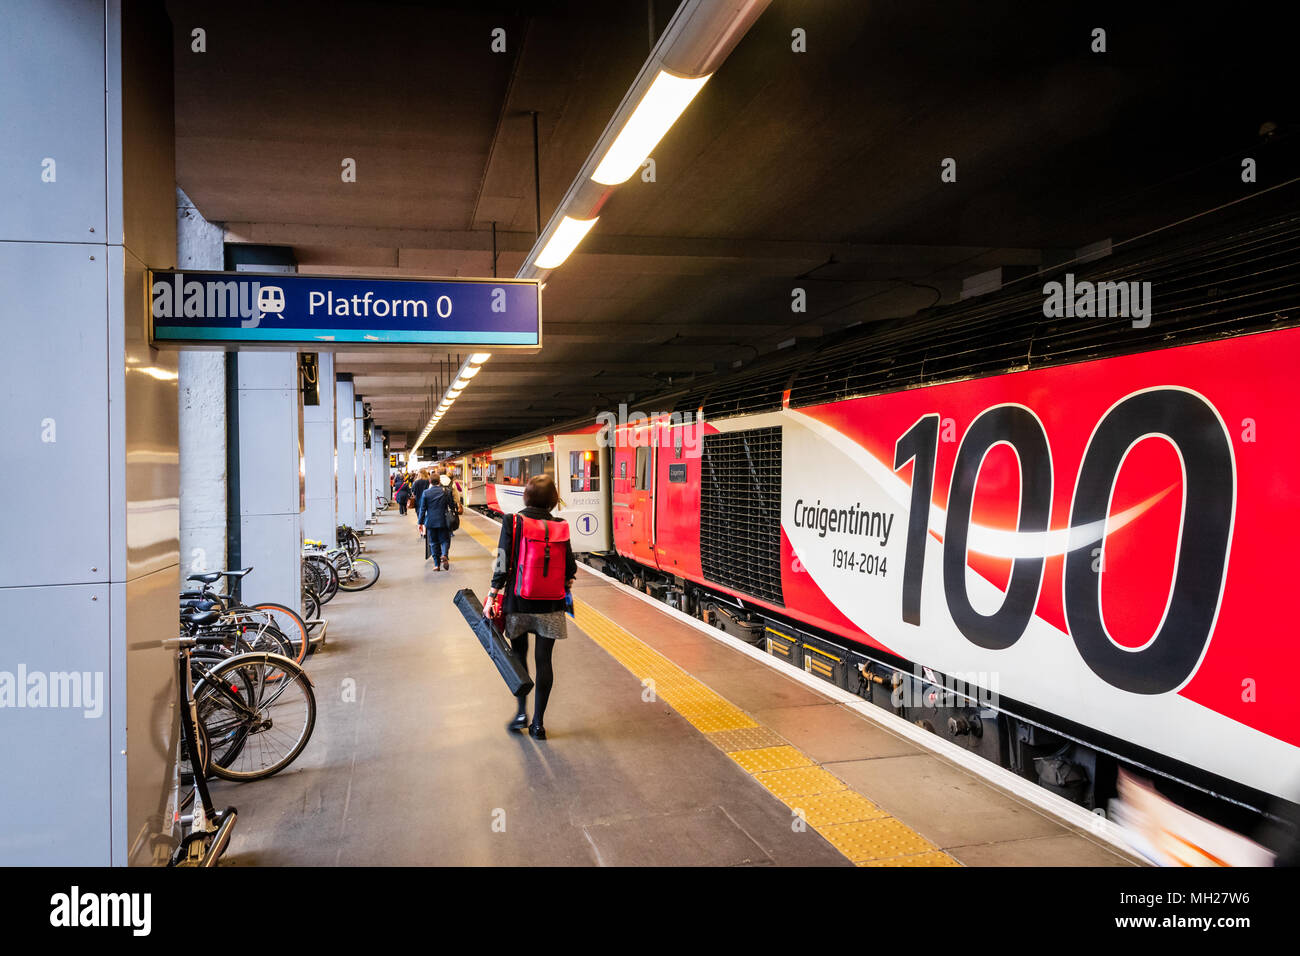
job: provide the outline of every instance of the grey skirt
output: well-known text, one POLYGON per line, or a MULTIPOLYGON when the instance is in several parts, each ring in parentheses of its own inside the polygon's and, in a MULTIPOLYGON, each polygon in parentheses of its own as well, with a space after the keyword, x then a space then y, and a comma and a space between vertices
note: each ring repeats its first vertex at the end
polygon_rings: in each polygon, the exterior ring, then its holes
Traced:
POLYGON ((507 613, 503 632, 504 636, 511 638, 530 632, 542 637, 557 640, 567 638, 566 614, 563 610, 543 613, 507 613))

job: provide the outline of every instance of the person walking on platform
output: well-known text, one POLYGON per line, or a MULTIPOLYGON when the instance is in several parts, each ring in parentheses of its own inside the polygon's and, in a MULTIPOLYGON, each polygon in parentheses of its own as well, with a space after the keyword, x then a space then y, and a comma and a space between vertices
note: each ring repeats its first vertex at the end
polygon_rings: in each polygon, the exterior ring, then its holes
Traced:
POLYGON ((418 518, 421 532, 427 534, 428 552, 426 560, 431 557, 435 558, 435 570, 449 571, 450 517, 455 511, 454 503, 445 486, 439 483, 431 483, 420 497, 418 508, 418 518))
MULTIPOLYGON (((427 469, 420 469, 412 485, 411 494, 411 500, 415 505, 417 509, 417 516, 424 491, 429 487, 429 474, 427 469)), ((422 527, 420 531, 420 536, 424 538, 424 532, 422 527)))
POLYGON ((444 471, 439 478, 439 483, 450 500, 451 510, 456 517, 448 520, 448 536, 443 565, 443 570, 449 570, 449 558, 450 540, 459 526, 459 515, 463 514, 463 509, 457 496, 450 476, 444 471))
POLYGON ((529 479, 524 490, 522 511, 503 520, 498 543, 497 564, 485 604, 485 610, 492 607, 498 594, 502 594, 503 635, 511 640, 512 649, 526 665, 530 633, 535 637, 535 697, 533 719, 529 724, 526 695, 519 696, 516 715, 507 726, 510 731, 522 731, 526 725, 530 735, 537 739, 546 739, 543 719, 553 684, 552 654, 555 642, 567 637, 566 618, 567 597, 576 576, 577 566, 564 519, 553 517, 551 512, 559 502, 558 490, 551 476, 543 474, 529 479), (520 594, 550 589, 546 578, 558 579, 559 561, 562 557, 563 593, 559 598, 528 598, 520 594), (541 522, 564 525, 562 534, 549 530, 541 522), (562 540, 562 554, 552 552, 562 540))
POLYGON ((404 516, 407 512, 407 504, 411 494, 411 489, 406 476, 398 476, 395 482, 395 497, 399 506, 399 514, 404 516))

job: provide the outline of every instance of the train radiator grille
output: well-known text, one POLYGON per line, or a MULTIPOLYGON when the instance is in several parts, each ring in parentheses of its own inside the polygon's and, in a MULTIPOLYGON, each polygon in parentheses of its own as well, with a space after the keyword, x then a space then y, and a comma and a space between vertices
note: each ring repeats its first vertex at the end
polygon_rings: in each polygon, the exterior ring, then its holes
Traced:
POLYGON ((701 502, 701 553, 704 578, 724 587, 782 606, 780 517, 782 450, 782 435, 780 426, 704 436, 701 502))

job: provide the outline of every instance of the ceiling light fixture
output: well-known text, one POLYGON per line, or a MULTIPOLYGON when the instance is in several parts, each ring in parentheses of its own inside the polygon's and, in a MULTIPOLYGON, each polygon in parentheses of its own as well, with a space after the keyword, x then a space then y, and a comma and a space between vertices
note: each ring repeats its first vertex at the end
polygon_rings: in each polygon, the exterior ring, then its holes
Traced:
POLYGON ((565 215, 551 238, 536 259, 536 267, 547 269, 556 268, 565 261, 600 217, 583 220, 574 219, 565 215))
POLYGON ((658 74, 591 176, 596 183, 612 186, 625 182, 639 169, 654 148, 681 115, 712 74, 696 77, 680 77, 660 69, 658 74))

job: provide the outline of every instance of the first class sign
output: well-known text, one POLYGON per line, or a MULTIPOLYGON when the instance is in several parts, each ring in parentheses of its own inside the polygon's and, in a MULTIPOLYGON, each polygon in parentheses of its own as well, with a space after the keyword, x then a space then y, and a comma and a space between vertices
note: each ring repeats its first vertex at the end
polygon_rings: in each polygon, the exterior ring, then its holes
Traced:
POLYGON ((446 345, 508 347, 536 347, 541 345, 541 292, 537 281, 508 279, 420 279, 240 272, 156 271, 149 273, 151 343, 159 347, 188 345, 328 348, 332 345, 446 345))

